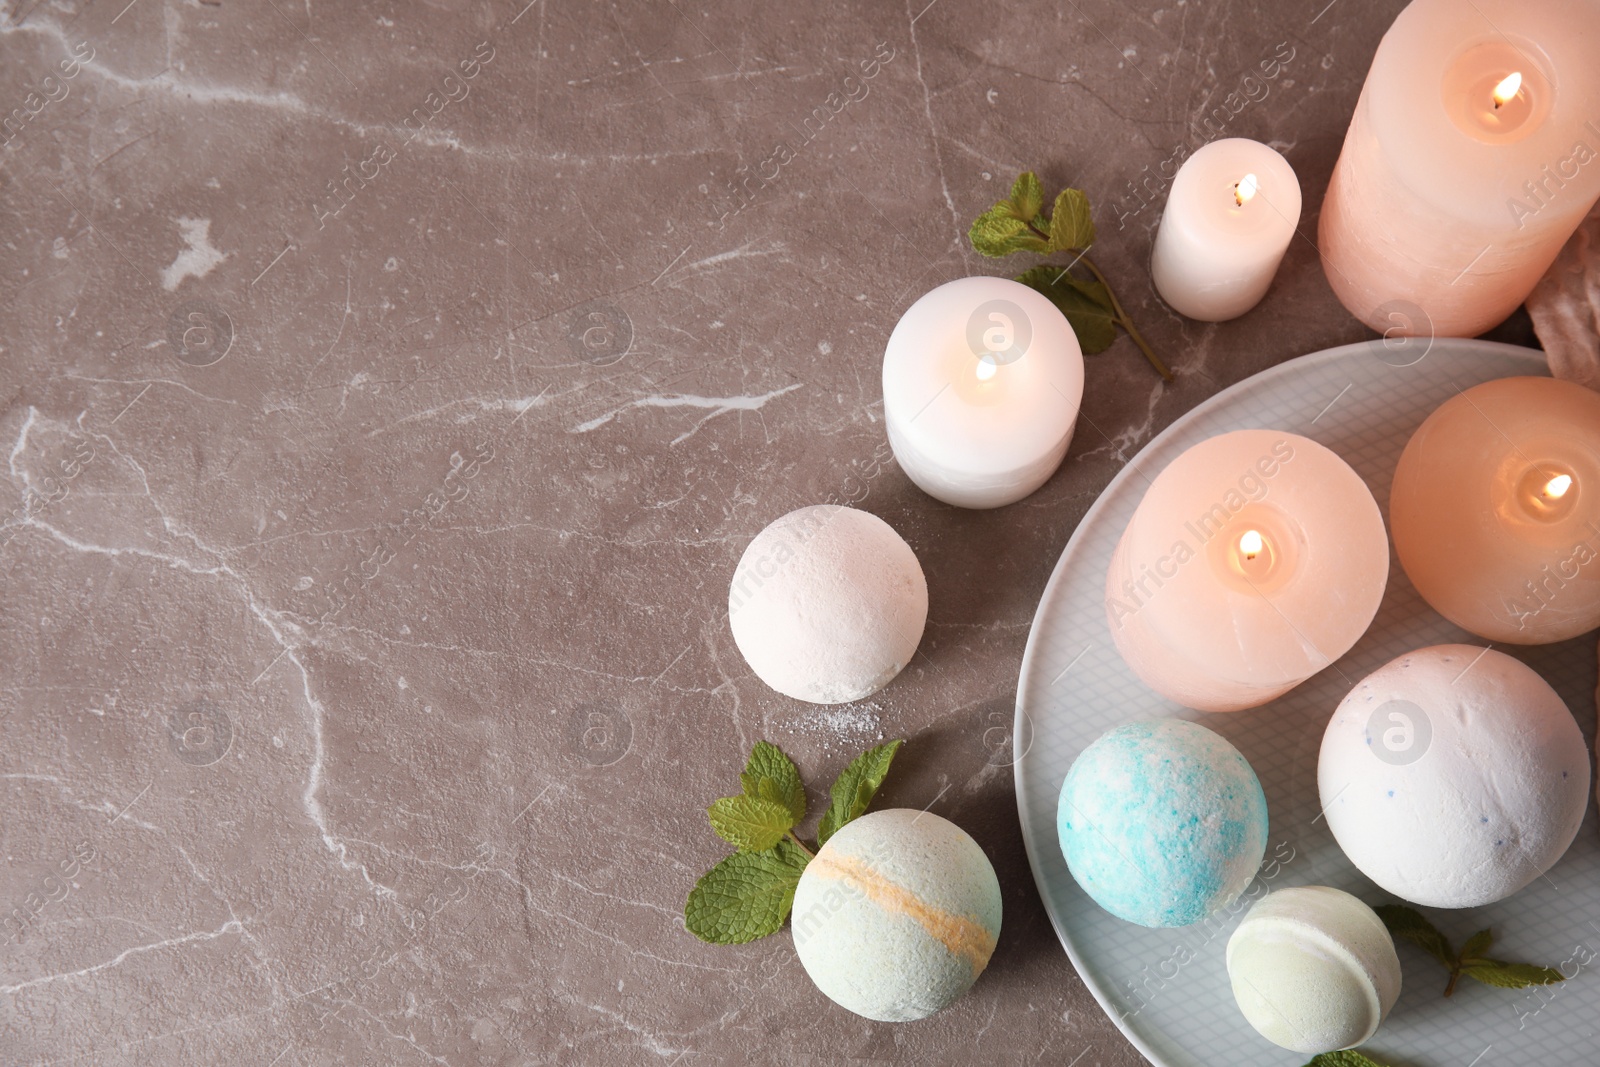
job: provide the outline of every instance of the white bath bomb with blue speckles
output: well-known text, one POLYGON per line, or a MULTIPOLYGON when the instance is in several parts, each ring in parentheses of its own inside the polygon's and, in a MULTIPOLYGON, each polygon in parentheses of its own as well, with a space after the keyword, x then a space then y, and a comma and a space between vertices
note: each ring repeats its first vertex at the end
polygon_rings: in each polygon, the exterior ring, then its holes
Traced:
POLYGON ((1442 645, 1420 649, 1397 658, 1361 681, 1340 704, 1326 728, 1319 757, 1318 786, 1327 821, 1341 848, 1362 873, 1390 893, 1419 905, 1444 908, 1477 907, 1505 898, 1533 881, 1558 861, 1576 836, 1588 804, 1590 769, 1588 751, 1580 729, 1559 695, 1532 669, 1504 653, 1466 645, 1442 645))
POLYGON ((1116 916, 1147 927, 1177 927, 1197 922, 1232 903, 1251 882, 1264 857, 1268 828, 1267 806, 1259 781, 1243 755, 1225 739, 1200 725, 1177 718, 1129 723, 1110 730, 1078 755, 1065 778, 1058 807, 1058 834, 1065 859, 1076 881, 1099 905, 1116 916))
POLYGON ((927 582, 914 552, 892 527, 871 513, 836 505, 816 505, 795 510, 773 521, 754 538, 741 558, 729 591, 729 622, 736 645, 753 671, 770 687, 787 696, 814 703, 833 704, 862 699, 886 685, 908 664, 922 637, 928 612, 927 582))
POLYGON ((970 836, 951 822, 925 811, 890 809, 868 814, 844 826, 826 842, 806 867, 795 894, 791 921, 796 951, 806 971, 819 990, 840 1006, 874 1021, 899 1022, 923 1019, 961 997, 988 964, 1001 928, 1002 902, 998 880, 985 853, 970 836))

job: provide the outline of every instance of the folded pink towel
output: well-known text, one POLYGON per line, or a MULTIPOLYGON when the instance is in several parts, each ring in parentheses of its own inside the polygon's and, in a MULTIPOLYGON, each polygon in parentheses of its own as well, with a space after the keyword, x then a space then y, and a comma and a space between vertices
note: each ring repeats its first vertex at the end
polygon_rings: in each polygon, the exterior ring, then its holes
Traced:
POLYGON ((1536 332, 1546 352, 1553 375, 1600 391, 1600 204, 1596 206, 1567 242, 1560 254, 1525 302, 1536 332))

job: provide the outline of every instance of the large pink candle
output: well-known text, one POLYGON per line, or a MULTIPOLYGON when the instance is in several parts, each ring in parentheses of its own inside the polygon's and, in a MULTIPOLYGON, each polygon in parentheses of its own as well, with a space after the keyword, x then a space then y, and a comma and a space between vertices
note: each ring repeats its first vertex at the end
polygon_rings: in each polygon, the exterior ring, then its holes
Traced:
POLYGON ((1401 456, 1391 491, 1391 519, 1398 558, 1418 591, 1440 614, 1473 633, 1498 643, 1539 644, 1568 639, 1600 626, 1600 395, 1573 383, 1538 377, 1516 377, 1484 383, 1462 392, 1435 411, 1415 433, 1401 456))
POLYGON ((1379 509, 1364 481, 1335 453, 1308 438, 1276 430, 1241 430, 1209 438, 1180 455, 1153 480, 1116 548, 1107 576, 1106 609, 1113 640, 1130 668, 1152 689, 1181 704, 1205 711, 1233 711, 1265 704, 1334 662, 1364 633, 1378 609, 1388 577, 1388 542, 1379 509))
POLYGON ((1587 0, 1413 0, 1380 42, 1327 191, 1320 218, 1319 244, 1328 281, 1349 311, 1377 331, 1472 337, 1496 325, 1520 305, 1600 194, 1600 4, 1587 0))

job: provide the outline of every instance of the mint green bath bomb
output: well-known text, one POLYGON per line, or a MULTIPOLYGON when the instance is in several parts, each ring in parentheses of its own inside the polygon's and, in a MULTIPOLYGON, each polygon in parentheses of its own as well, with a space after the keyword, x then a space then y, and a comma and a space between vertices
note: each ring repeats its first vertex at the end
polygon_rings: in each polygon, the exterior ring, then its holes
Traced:
POLYGON ((1002 902, 998 880, 986 855, 973 839, 953 823, 925 811, 891 809, 864 815, 836 832, 809 863, 795 893, 792 922, 795 949, 808 975, 822 992, 845 1009, 876 1021, 901 1022, 925 1018, 959 998, 985 970, 1001 927, 1002 902))

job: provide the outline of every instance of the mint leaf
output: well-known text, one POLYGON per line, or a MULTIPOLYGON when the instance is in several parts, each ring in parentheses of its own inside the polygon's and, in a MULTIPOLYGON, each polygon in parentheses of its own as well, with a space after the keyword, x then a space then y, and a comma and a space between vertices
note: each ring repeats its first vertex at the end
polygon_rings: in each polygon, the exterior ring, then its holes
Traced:
POLYGON ((754 747, 746 767, 740 777, 745 795, 775 801, 785 806, 792 816, 791 827, 804 819, 806 812, 806 796, 799 772, 795 765, 777 746, 765 741, 758 741, 754 747))
POLYGON ((1488 985, 1501 988, 1525 988, 1530 986, 1554 984, 1565 980, 1565 976, 1557 969, 1527 964, 1512 963, 1488 958, 1479 958, 1463 962, 1460 973, 1488 985))
POLYGON ((1062 191, 1055 201, 1049 227, 1050 238, 1049 250, 1053 252, 1089 248, 1095 241, 1095 232, 1088 199, 1082 191, 1070 188, 1062 191))
POLYGON ((1432 923, 1414 909, 1404 905, 1389 904, 1377 906, 1374 910, 1394 937, 1405 940, 1421 948, 1453 971, 1457 968, 1457 959, 1448 942, 1432 923))
POLYGON ((1465 963, 1482 957, 1482 954, 1492 945, 1493 937, 1491 929, 1485 929, 1476 933, 1469 938, 1463 947, 1459 958, 1465 963))
POLYGON ((1522 988, 1565 981, 1565 977, 1559 970, 1530 964, 1513 963, 1481 956, 1493 942, 1492 929, 1481 930, 1470 936, 1458 957, 1451 949, 1447 940, 1427 919, 1414 909, 1403 905, 1380 905, 1374 909, 1394 937, 1415 943, 1450 969, 1450 977, 1444 991, 1446 998, 1452 995, 1461 976, 1469 977, 1488 985, 1501 988, 1522 988))
POLYGON ((1048 248, 1046 241, 1029 229, 1027 223, 1015 217, 1013 206, 1008 200, 997 204, 976 219, 969 230, 969 239, 975 251, 992 258, 999 258, 1018 252, 1046 252, 1048 248))
POLYGON ((1061 267, 1042 265, 1019 274, 1015 280, 1045 295, 1062 313, 1074 330, 1084 354, 1093 355, 1109 348, 1116 338, 1115 315, 1109 291, 1098 280, 1080 280, 1061 267))
POLYGON ((1032 222, 1037 218, 1043 206, 1045 194, 1042 185, 1034 172, 1026 171, 1021 173, 1015 181, 1010 192, 1009 202, 1017 219, 1025 223, 1032 222))
POLYGON ((1357 1050, 1342 1050, 1320 1054, 1314 1057, 1305 1067, 1385 1067, 1357 1050))
POLYGON ((792 907, 795 890, 809 857, 791 842, 781 840, 776 848, 763 852, 741 852, 730 855, 699 879, 687 898, 684 915, 686 929, 702 940, 716 944, 742 944, 780 930, 792 907))
POLYGON ((831 804, 823 816, 818 831, 818 844, 823 844, 842 827, 864 813, 884 779, 897 750, 903 744, 903 740, 896 740, 867 750, 849 764, 830 788, 831 804))
POLYGON ((773 799, 742 795, 717 799, 707 810, 712 827, 718 835, 744 852, 758 852, 773 849, 795 823, 791 810, 785 804, 773 799))
POLYGON ((1009 197, 995 204, 976 219, 969 230, 969 240, 976 251, 986 256, 998 258, 1018 252, 1045 252, 1049 250, 1040 214, 1044 201, 1043 188, 1035 174, 1030 171, 1021 173, 1014 183, 1009 197))

